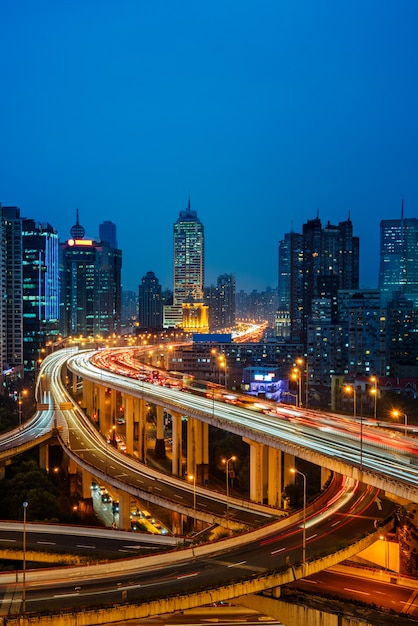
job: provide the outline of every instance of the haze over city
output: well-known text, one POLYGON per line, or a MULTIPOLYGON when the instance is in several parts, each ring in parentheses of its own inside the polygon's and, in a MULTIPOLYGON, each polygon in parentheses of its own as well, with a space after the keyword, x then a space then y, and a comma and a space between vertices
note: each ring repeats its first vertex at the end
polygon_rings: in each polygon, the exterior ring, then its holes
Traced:
POLYGON ((303 223, 319 214, 323 225, 352 218, 354 234, 360 237, 361 286, 377 287, 379 221, 400 218, 403 195, 406 217, 417 216, 418 110, 417 74, 418 48, 416 33, 418 6, 414 0, 339 4, 324 2, 180 2, 73 2, 65 5, 46 0, 35 4, 26 0, 1 6, 2 25, 0 203, 19 206, 23 216, 50 223, 67 240, 77 207, 87 236, 98 237, 98 223, 111 219, 118 228, 118 244, 123 252, 123 287, 134 290, 147 270, 154 271, 163 286, 172 287, 172 227, 188 199, 205 226, 206 284, 214 281, 219 273, 234 272, 238 291, 277 286, 277 246, 286 231, 301 231, 303 223))

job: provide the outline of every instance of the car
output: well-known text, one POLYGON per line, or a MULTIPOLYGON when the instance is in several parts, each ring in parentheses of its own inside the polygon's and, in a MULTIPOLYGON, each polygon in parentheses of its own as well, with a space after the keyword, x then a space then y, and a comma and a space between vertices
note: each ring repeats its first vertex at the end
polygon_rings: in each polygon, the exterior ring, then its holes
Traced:
POLYGON ((102 502, 105 503, 110 503, 112 500, 110 494, 107 492, 103 493, 102 494, 102 502))

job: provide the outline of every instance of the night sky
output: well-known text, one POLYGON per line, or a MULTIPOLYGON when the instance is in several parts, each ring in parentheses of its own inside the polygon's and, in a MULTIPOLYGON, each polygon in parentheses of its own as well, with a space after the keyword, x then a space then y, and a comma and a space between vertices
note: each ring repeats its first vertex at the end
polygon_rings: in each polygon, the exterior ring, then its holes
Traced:
POLYGON ((71 0, 0 0, 1 57, 0 66, 0 203, 19 206, 23 216, 54 225, 62 240, 67 239, 78 206, 87 237, 98 237, 98 224, 105 219, 117 223, 118 245, 123 251, 123 287, 134 291, 146 271, 153 270, 164 287, 172 287, 172 225, 189 200, 205 226, 206 284, 214 282, 219 274, 234 272, 238 289, 251 290, 277 286, 277 248, 286 231, 301 232, 303 223, 319 214, 323 226, 351 218, 360 242, 361 287, 377 287, 379 220, 400 218, 403 195, 406 217, 418 217, 418 1, 353 0, 349 2, 281 0, 190 0, 71 0))

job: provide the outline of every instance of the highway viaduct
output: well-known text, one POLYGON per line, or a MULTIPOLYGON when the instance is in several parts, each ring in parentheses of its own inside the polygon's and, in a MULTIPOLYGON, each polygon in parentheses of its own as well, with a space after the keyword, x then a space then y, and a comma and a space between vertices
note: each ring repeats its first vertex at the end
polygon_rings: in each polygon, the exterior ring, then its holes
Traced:
MULTIPOLYGON (((119 379, 119 382, 111 381, 107 378, 104 385, 103 372, 98 371, 95 375, 83 373, 84 380, 87 381, 86 392, 83 391, 83 402, 90 411, 99 411, 102 416, 104 412, 104 420, 110 419, 111 412, 106 413, 105 405, 99 403, 106 398, 102 389, 111 386, 124 395, 125 416, 128 424, 131 423, 132 433, 132 447, 134 440, 134 431, 136 427, 140 433, 141 426, 134 426, 135 422, 139 424, 144 410, 141 406, 141 402, 157 402, 152 389, 145 385, 136 392, 125 386, 125 382, 119 379)), ((358 478, 368 478, 373 485, 377 478, 374 472, 362 471, 357 467, 342 463, 332 463, 328 457, 321 456, 314 452, 311 456, 308 451, 283 441, 275 442, 273 436, 245 426, 231 423, 224 425, 233 432, 246 437, 250 444, 261 448, 265 447, 287 453, 292 458, 296 455, 324 466, 331 470, 358 478)), ((219 599, 235 597, 244 593, 253 593, 258 591, 255 585, 241 588, 241 592, 236 588, 231 596, 231 590, 215 592, 211 591, 209 595, 199 594, 199 599, 189 597, 189 601, 182 599, 182 606, 198 606, 215 597, 219 599)), ((206 424, 212 424, 219 427, 221 419, 217 414, 217 404, 206 400, 207 410, 187 407, 187 413, 191 419, 206 424)), ((252 489, 256 501, 263 497, 263 486, 265 482, 262 472, 265 465, 260 458, 265 453, 265 449, 262 453, 252 455, 252 471, 254 475, 252 479, 252 489)), ((175 404, 168 396, 160 398, 159 406, 163 407, 170 412, 177 413, 180 417, 185 413, 176 400, 175 404)), ((201 475, 204 475, 206 459, 204 449, 200 457, 198 452, 191 450, 194 463, 201 466, 201 475)), ((385 488, 392 493, 396 493, 398 481, 392 481, 383 478, 381 485, 375 485, 385 488)), ((198 448, 203 449, 202 443, 205 439, 205 434, 192 434, 192 440, 198 443, 198 448)), ((404 486, 400 485, 398 496, 403 497, 410 494, 410 486, 406 483, 404 486)), ((82 372, 72 360, 69 364, 69 369, 81 377, 82 372)), ((275 586, 284 582, 286 574, 281 583, 278 578, 273 586, 269 580, 268 587, 275 586)), ((168 604, 174 610, 175 601, 171 599, 168 604)), ((306 576, 310 573, 306 569, 298 574, 306 576)), ((163 612, 161 603, 158 603, 158 612, 163 612)), ((346 558, 339 555, 336 561, 346 558)), ((320 567, 329 566, 322 563, 320 567)), ((278 492, 276 492, 273 498, 278 496, 278 492)), ((156 614, 148 612, 147 615, 156 614)), ((334 623, 330 621, 321 623, 334 623)), ((66 410, 64 405, 62 411, 66 410)), ((291 626, 291 622, 286 626, 291 626)))

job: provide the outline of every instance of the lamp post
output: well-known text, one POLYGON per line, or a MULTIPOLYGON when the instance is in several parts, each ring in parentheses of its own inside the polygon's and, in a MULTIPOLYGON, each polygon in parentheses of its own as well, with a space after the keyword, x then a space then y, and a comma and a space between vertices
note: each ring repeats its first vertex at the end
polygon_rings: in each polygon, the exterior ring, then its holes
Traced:
POLYGON ((194 524, 193 528, 196 528, 196 474, 192 475, 188 475, 188 479, 193 481, 193 499, 194 517, 194 524))
POLYGON ((226 482, 226 519, 228 522, 229 518, 229 463, 236 460, 236 456, 231 456, 230 458, 226 459, 222 459, 222 463, 225 464, 226 482))
POLYGON ((292 473, 301 475, 303 479, 303 516, 302 549, 302 563, 305 564, 306 562, 306 487, 307 479, 306 474, 295 468, 291 469, 292 473))
MULTIPOLYGON (((355 385, 346 385, 343 390, 347 393, 353 393, 353 417, 356 418, 356 407, 357 403, 356 394, 356 390, 355 385)), ((362 470, 363 454, 363 419, 361 415, 360 417, 360 470, 362 470)))
POLYGON ((392 412, 392 416, 396 418, 403 417, 404 419, 404 433, 405 437, 407 435, 408 421, 407 414, 399 411, 400 410, 394 409, 392 412))
POLYGON ((19 425, 23 424, 22 423, 22 411, 23 397, 27 395, 27 391, 28 390, 24 389, 20 391, 19 390, 18 399, 18 407, 19 425))
POLYGON ((373 389, 372 387, 371 392, 374 397, 374 418, 376 421, 377 415, 377 405, 378 385, 378 379, 376 376, 372 376, 371 378, 370 376, 370 380, 373 384, 373 389))
MULTIPOLYGON (((304 365, 304 371, 306 376, 305 383, 305 408, 308 408, 309 386, 309 371, 308 362, 306 358, 305 360, 302 358, 298 358, 297 357, 296 362, 298 366, 303 367, 304 365)), ((300 378, 300 368, 299 370, 299 380, 300 378)))
POLYGON ((26 514, 28 505, 28 501, 24 501, 23 504, 23 585, 22 592, 23 612, 26 612, 26 519, 27 515, 26 514))
POLYGON ((301 400, 301 379, 300 372, 299 368, 295 367, 294 367, 292 371, 292 373, 291 378, 297 382, 297 406, 300 407, 302 403, 301 400))

